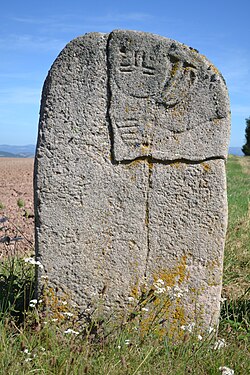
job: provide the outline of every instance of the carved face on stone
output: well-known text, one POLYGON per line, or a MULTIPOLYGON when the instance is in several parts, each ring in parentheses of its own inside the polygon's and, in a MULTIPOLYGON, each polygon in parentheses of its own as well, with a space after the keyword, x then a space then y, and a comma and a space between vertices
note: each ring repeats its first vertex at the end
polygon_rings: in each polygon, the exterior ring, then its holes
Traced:
POLYGON ((155 38, 152 34, 146 39, 143 33, 115 31, 110 35, 108 46, 108 63, 109 83, 111 98, 109 109, 113 138, 113 153, 115 161, 131 160, 135 158, 148 156, 155 157, 165 160, 170 144, 174 143, 177 155, 180 143, 184 143, 187 136, 191 136, 190 132, 195 128, 208 127, 214 126, 212 121, 226 117, 222 79, 216 69, 201 55, 195 50, 169 39, 155 38))
POLYGON ((162 104, 166 107, 175 105, 183 99, 193 88, 196 81, 196 68, 194 63, 189 62, 174 42, 166 47, 166 41, 156 43, 153 41, 144 45, 142 39, 138 37, 132 39, 127 36, 119 35, 119 39, 114 36, 110 44, 109 55, 109 59, 111 66, 111 76, 115 81, 119 89, 126 95, 138 98, 154 98, 158 103, 162 104))
POLYGON ((125 94, 139 98, 144 98, 159 95, 162 91, 166 82, 170 79, 171 71, 171 64, 161 44, 154 45, 142 46, 139 40, 132 40, 125 37, 122 38, 112 45, 113 46, 112 55, 116 57, 111 61, 113 62, 115 79, 117 85, 125 94))

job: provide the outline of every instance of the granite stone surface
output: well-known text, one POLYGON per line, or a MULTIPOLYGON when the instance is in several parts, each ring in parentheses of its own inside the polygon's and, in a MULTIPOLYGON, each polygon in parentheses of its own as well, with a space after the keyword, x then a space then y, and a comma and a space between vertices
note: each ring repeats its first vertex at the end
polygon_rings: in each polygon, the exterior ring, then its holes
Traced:
POLYGON ((50 70, 44 85, 42 96, 35 167, 36 257, 45 266, 38 276, 38 290, 43 288, 42 274, 48 276, 49 284, 69 296, 83 312, 101 301, 106 313, 110 314, 127 309, 132 297, 139 296, 143 287, 152 287, 157 279, 162 279, 166 290, 177 287, 182 290, 182 297, 173 302, 173 311, 182 311, 179 324, 195 321, 204 326, 216 324, 218 320, 222 279, 223 253, 227 221, 227 209, 225 163, 228 148, 230 125, 230 110, 226 85, 219 71, 203 56, 193 49, 173 40, 143 32, 116 30, 108 34, 90 33, 73 40, 63 49, 50 70))

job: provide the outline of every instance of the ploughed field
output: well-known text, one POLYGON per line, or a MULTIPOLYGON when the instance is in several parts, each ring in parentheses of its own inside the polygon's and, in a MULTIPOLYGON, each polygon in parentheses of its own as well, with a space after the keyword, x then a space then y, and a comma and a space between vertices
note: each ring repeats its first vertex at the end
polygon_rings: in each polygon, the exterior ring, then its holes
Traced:
POLYGON ((34 158, 0 158, 0 217, 2 221, 5 216, 8 220, 0 223, 0 259, 5 257, 6 255, 23 254, 29 255, 34 250, 34 220, 33 197, 33 172, 34 158), (19 238, 19 237, 23 238, 17 241, 14 238, 19 238))

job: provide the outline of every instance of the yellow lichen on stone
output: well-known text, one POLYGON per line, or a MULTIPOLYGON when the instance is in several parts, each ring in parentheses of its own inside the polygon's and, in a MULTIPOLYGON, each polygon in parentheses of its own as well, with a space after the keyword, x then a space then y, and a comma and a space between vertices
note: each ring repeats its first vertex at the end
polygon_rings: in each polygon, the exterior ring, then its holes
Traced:
POLYGON ((209 164, 204 162, 202 163, 201 164, 205 172, 210 172, 211 170, 211 168, 209 164))
POLYGON ((218 69, 212 64, 211 63, 210 67, 213 71, 215 74, 220 75, 220 73, 218 69))
POLYGON ((170 339, 181 340, 184 334, 181 327, 187 323, 186 318, 185 308, 183 304, 182 297, 184 290, 181 289, 182 285, 188 280, 189 276, 187 272, 186 260, 186 256, 183 256, 179 261, 177 265, 171 269, 157 271, 152 277, 153 281, 151 285, 143 284, 142 286, 138 280, 131 289, 130 296, 133 297, 135 310, 132 313, 136 320, 138 333, 142 339, 143 338, 150 333, 156 335, 159 340, 164 339, 167 335, 170 339))
POLYGON ((222 121, 218 118, 214 118, 216 119, 213 119, 213 123, 216 125, 220 124, 221 122, 222 121))
POLYGON ((175 63, 173 66, 172 70, 171 71, 171 77, 173 78, 176 74, 178 70, 179 66, 178 63, 175 63))
POLYGON ((176 168, 180 168, 181 163, 179 162, 173 162, 175 163, 171 163, 170 166, 176 168))
POLYGON ((134 284, 131 289, 130 294, 129 296, 135 299, 136 300, 138 300, 139 299, 141 294, 141 289, 140 282, 138 279, 134 284))
POLYGON ((157 277, 161 279, 165 282, 167 286, 173 286, 177 284, 175 283, 181 284, 186 280, 188 279, 188 275, 186 273, 186 257, 184 254, 181 259, 179 264, 174 268, 171 270, 161 271, 156 275, 154 275, 154 279, 157 280, 157 277))
POLYGON ((142 144, 140 147, 141 151, 143 155, 148 155, 150 148, 151 147, 147 144, 142 144))
POLYGON ((136 159, 134 160, 125 166, 130 169, 133 168, 137 167, 138 165, 144 162, 144 161, 140 159, 136 159))

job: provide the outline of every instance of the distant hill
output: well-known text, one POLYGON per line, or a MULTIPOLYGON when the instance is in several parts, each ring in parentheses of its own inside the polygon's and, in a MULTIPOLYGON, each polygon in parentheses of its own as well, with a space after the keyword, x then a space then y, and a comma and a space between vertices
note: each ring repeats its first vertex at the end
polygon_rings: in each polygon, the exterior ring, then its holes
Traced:
MULTIPOLYGON (((35 153, 35 150, 36 146, 32 144, 22 146, 8 145, 3 144, 5 145, 0 145, 0 157, 8 157, 21 158, 34 157, 35 153)), ((242 156, 244 155, 241 150, 241 147, 229 147, 229 154, 235 155, 238 156, 242 156)))
POLYGON ((1 151, 0 152, 0 157, 13 158, 19 157, 17 155, 9 152, 1 151))
POLYGON ((229 147, 229 154, 231 154, 237 156, 242 156, 244 155, 241 149, 241 147, 229 147))
POLYGON ((34 157, 35 153, 35 148, 36 146, 31 144, 29 145, 19 146, 13 145, 9 145, 3 144, 5 145, 0 145, 0 157, 21 158, 23 158, 34 157))

